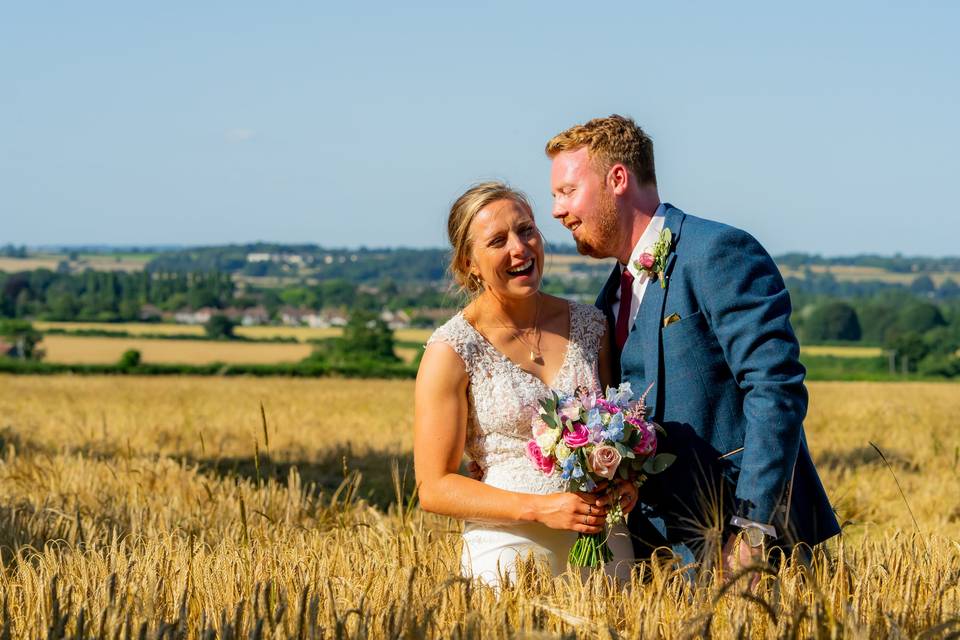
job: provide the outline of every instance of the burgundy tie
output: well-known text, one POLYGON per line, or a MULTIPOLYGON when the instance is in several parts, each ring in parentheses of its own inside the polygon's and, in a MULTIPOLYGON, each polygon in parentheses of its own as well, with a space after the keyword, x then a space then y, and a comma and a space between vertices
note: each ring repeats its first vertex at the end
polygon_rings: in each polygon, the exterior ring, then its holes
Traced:
POLYGON ((621 274, 620 289, 620 301, 616 324, 616 340, 618 349, 622 350, 629 334, 629 323, 633 292, 632 287, 634 279, 632 275, 628 269, 624 269, 621 274))

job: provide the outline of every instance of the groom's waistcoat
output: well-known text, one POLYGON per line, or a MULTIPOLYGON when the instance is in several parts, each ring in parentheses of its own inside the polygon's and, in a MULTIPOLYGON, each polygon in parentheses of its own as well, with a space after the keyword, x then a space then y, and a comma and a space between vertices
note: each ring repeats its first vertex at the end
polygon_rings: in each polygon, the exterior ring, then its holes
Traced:
MULTIPOLYGON (((654 384, 646 400, 653 419, 664 427, 668 435, 661 440, 661 450, 677 454, 677 461, 664 473, 651 479, 640 494, 646 513, 669 544, 683 544, 715 524, 724 525, 732 512, 753 520, 776 525, 786 545, 801 541, 812 545, 840 531, 806 447, 802 424, 808 403, 797 341, 789 321, 791 304, 781 276, 771 258, 754 238, 741 230, 692 216, 667 204, 664 225, 674 237, 662 279, 648 284, 627 341, 615 361, 614 379, 630 382, 636 395, 654 384)), ((606 313, 612 336, 615 322, 611 309, 612 298, 619 287, 620 269, 615 267, 596 303, 606 313)))

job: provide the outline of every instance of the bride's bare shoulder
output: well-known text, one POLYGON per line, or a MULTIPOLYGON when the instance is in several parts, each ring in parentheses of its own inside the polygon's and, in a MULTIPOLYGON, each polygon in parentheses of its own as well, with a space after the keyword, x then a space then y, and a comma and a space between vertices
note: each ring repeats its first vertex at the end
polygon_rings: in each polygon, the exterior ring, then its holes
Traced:
POLYGON ((443 341, 434 341, 427 345, 421 358, 417 376, 417 387, 443 388, 458 389, 467 385, 468 377, 465 362, 452 345, 443 341))
POLYGON ((568 299, 555 296, 550 294, 542 293, 543 298, 543 318, 561 318, 566 317, 569 311, 576 303, 568 299))

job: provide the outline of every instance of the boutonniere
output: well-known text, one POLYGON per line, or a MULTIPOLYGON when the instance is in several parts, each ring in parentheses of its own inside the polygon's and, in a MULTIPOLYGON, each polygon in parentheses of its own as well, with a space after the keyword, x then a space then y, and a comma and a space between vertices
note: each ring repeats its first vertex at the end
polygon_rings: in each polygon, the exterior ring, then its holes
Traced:
POLYGON ((670 229, 665 227, 660 233, 656 243, 647 251, 641 254, 639 258, 633 262, 638 271, 644 271, 653 280, 660 280, 661 288, 665 288, 666 284, 664 274, 668 257, 671 251, 672 239, 672 233, 670 229))

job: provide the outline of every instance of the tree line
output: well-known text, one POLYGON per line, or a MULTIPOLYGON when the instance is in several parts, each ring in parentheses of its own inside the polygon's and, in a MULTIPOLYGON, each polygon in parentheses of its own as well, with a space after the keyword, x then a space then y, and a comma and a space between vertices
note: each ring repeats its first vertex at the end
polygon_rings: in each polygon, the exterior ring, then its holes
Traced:
POLYGON ((110 272, 89 270, 76 274, 40 269, 15 273, 0 272, 0 317, 42 320, 117 322, 143 320, 148 305, 162 312, 205 309, 246 309, 262 305, 273 319, 286 306, 318 310, 331 308, 373 311, 419 308, 443 308, 459 304, 462 300, 445 287, 432 284, 398 282, 389 278, 372 285, 365 285, 338 278, 312 282, 301 281, 275 288, 257 287, 236 282, 230 274, 217 272, 110 272))

